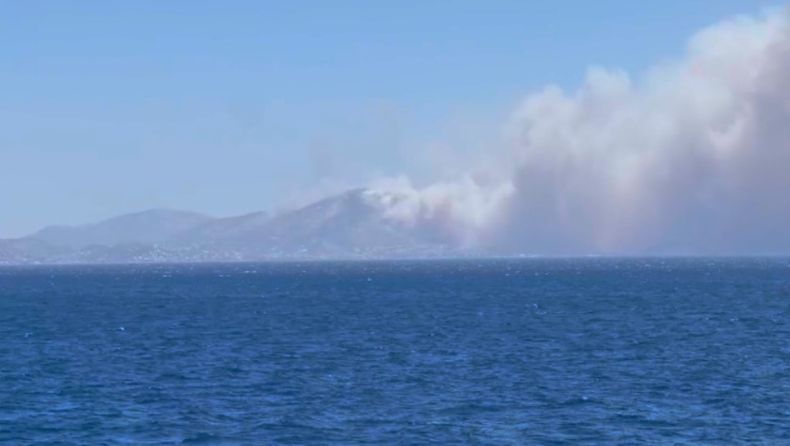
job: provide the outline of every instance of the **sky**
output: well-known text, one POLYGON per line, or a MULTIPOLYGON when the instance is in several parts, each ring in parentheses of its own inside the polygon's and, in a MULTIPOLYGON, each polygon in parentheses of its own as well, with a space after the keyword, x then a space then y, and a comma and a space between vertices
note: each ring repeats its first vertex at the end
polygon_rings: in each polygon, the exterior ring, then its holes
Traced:
POLYGON ((702 28, 739 14, 753 14, 782 2, 751 0, 698 0, 654 2, 623 0, 444 1, 434 0, 235 1, 213 2, 139 0, 131 2, 33 0, 0 4, 0 237, 18 237, 50 224, 81 224, 148 208, 178 208, 222 216, 292 206, 333 191, 365 184, 379 177, 407 175, 416 182, 430 181, 440 168, 468 153, 485 154, 499 139, 504 123, 528 96, 550 84, 572 91, 583 85, 591 65, 638 73, 658 64, 683 57, 689 37, 702 28))

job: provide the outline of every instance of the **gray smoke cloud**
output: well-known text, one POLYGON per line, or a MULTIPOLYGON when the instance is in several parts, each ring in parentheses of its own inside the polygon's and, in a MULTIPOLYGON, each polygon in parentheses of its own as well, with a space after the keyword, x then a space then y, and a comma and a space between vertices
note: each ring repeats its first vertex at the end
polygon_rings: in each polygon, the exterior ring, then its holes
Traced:
POLYGON ((581 88, 571 93, 552 85, 525 99, 506 126, 508 149, 491 154, 493 168, 465 173, 458 179, 416 188, 407 177, 378 180, 371 188, 402 197, 385 204, 389 216, 410 224, 427 223, 438 225, 462 245, 492 248, 504 253, 583 254, 695 253, 700 254, 790 253, 790 29, 787 8, 752 17, 737 17, 700 31, 690 39, 683 59, 654 67, 635 80, 623 71, 591 67, 581 88))

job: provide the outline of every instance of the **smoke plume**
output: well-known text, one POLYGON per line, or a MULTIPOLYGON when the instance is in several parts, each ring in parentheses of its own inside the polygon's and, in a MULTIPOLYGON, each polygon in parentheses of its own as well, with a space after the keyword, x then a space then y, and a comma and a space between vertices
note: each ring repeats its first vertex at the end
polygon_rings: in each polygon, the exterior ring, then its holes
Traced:
POLYGON ((571 93, 552 85, 526 98, 506 126, 508 150, 497 154, 496 170, 463 174, 460 179, 417 188, 405 177, 377 182, 372 188, 394 192, 402 198, 387 207, 391 217, 411 224, 428 223, 440 226, 463 245, 485 247, 504 253, 583 254, 695 253, 702 254, 790 253, 790 27, 786 8, 758 16, 734 18, 698 32, 690 40, 682 60, 652 68, 635 80, 623 71, 591 67, 581 88, 571 93))

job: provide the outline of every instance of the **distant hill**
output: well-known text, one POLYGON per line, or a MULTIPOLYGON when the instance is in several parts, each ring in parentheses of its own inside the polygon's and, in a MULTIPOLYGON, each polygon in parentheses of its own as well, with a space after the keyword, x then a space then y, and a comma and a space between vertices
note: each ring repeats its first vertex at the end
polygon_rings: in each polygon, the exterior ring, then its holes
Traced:
POLYGON ((9 264, 26 263, 45 262, 58 258, 72 251, 68 248, 57 247, 40 240, 26 239, 10 239, 0 240, 0 264, 9 264))
POLYGON ((256 212, 239 216, 215 219, 196 226, 169 237, 165 242, 167 246, 179 248, 201 246, 212 246, 223 245, 228 246, 235 240, 241 241, 262 231, 271 220, 271 216, 266 212, 256 212))
POLYGON ((165 209, 156 209, 116 217, 94 224, 78 226, 49 226, 36 233, 24 238, 42 242, 53 246, 80 249, 95 245, 102 246, 112 246, 126 244, 157 244, 162 243, 174 236, 213 220, 212 218, 198 213, 165 209))
POLYGON ((159 209, 120 216, 94 224, 79 226, 53 226, 21 239, 0 240, 0 263, 96 263, 244 261, 274 259, 295 259, 433 257, 459 254, 454 248, 433 236, 430 228, 400 222, 388 217, 387 208, 396 197, 386 196, 363 189, 354 189, 291 211, 275 215, 259 212, 228 218, 214 218, 191 212, 159 209))
POLYGON ((429 240, 420 238, 416 231, 386 217, 384 210, 377 198, 364 189, 358 189, 324 199, 294 211, 275 216, 256 232, 247 234, 245 238, 233 240, 233 245, 241 248, 243 253, 252 257, 277 257, 295 255, 326 257, 367 256, 384 256, 396 254, 406 254, 410 251, 422 250, 433 243, 429 240))

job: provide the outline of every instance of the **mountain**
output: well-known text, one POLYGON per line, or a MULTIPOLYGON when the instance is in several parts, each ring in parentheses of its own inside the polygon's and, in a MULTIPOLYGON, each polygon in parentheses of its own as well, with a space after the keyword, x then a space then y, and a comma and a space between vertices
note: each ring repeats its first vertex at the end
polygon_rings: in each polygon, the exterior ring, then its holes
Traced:
POLYGON ((45 261, 59 257, 71 251, 66 248, 60 248, 38 240, 32 239, 5 239, 0 241, 0 264, 32 263, 45 261))
POLYGON ((153 210, 120 216, 94 224, 72 227, 50 227, 22 239, 0 240, 0 263, 97 263, 249 261, 279 259, 433 257, 462 254, 449 244, 436 237, 436 232, 422 224, 407 224, 391 218, 386 210, 400 198, 396 195, 376 193, 365 189, 356 189, 321 200, 298 209, 274 215, 261 212, 226 218, 213 218, 190 212, 167 210, 153 210))
POLYGON ((428 246, 440 249, 430 240, 420 237, 418 232, 387 217, 380 200, 366 189, 355 189, 342 194, 330 197, 291 212, 275 216, 257 231, 246 234, 243 238, 227 241, 249 257, 278 257, 298 255, 302 256, 331 257, 378 256, 406 254, 410 251, 428 246))
POLYGON ((0 264, 18 263, 25 262, 27 259, 26 252, 18 247, 14 240, 0 240, 0 264))
POLYGON ((193 227, 168 238, 166 245, 171 247, 180 248, 200 246, 213 246, 226 244, 230 240, 241 240, 264 229, 271 219, 270 215, 266 212, 257 212, 239 216, 215 219, 193 227))
POLYGON ((53 246, 76 249, 84 248, 95 245, 102 246, 111 246, 136 243, 145 244, 157 244, 162 243, 174 236, 213 220, 212 218, 198 213, 165 209, 156 209, 116 217, 94 224, 79 226, 50 226, 25 238, 46 243, 53 246))

